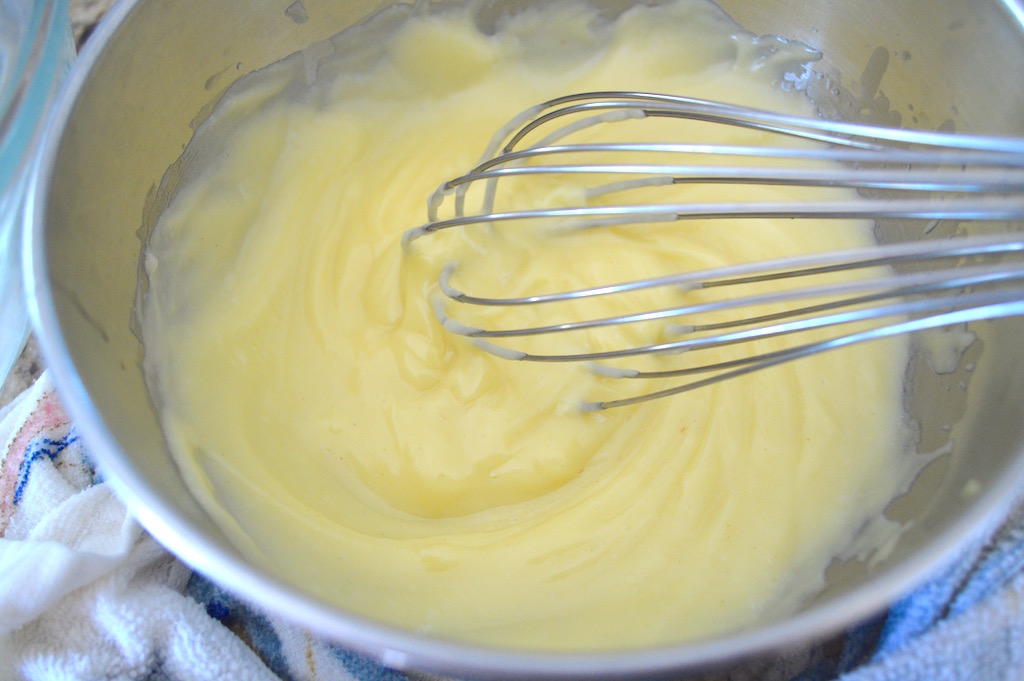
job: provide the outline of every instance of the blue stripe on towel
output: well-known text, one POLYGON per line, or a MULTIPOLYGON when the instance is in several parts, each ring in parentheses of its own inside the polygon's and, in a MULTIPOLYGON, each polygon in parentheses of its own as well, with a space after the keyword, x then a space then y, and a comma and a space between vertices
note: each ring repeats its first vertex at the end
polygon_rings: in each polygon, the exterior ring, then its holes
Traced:
POLYGON ((402 673, 382 666, 376 661, 336 646, 331 646, 331 651, 349 673, 358 681, 409 681, 409 677, 402 673))
POLYGON ((198 573, 193 572, 186 587, 186 594, 205 607, 207 613, 237 635, 241 637, 273 673, 283 679, 292 680, 282 648, 281 642, 269 620, 264 615, 198 573))
MULTIPOLYGON (((193 572, 186 587, 186 594, 205 608, 208 615, 215 619, 244 640, 274 674, 287 681, 293 681, 283 650, 281 642, 273 626, 266 616, 198 573, 193 572)), ((357 681, 409 681, 409 677, 402 673, 382 667, 378 662, 337 646, 329 645, 329 650, 344 669, 357 681)))
POLYGON ((38 438, 31 441, 19 469, 18 479, 13 498, 13 504, 18 504, 30 478, 31 469, 35 462, 45 458, 53 461, 67 448, 80 439, 73 427, 62 439, 38 438))

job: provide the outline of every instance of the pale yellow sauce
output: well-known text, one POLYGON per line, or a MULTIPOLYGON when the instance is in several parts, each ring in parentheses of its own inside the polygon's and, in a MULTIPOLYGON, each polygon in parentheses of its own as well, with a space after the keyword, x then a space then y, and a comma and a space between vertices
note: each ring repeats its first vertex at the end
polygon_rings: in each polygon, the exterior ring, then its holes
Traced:
MULTIPOLYGON (((682 1, 628 12, 612 24, 582 3, 554 3, 501 22, 493 35, 476 27, 472 8, 428 14, 425 8, 396 10, 235 86, 197 133, 190 150, 206 161, 192 169, 152 233, 145 256, 149 287, 141 309, 147 375, 172 450, 195 496, 245 554, 275 574, 340 607, 386 622, 463 640, 527 649, 612 649, 674 642, 742 627, 790 609, 822 583, 824 569, 869 518, 878 514, 902 483, 899 398, 906 357, 903 343, 873 344, 823 355, 669 399, 601 413, 579 413, 578 400, 624 396, 637 388, 566 365, 534 366, 493 357, 442 329, 429 305, 442 266, 456 259, 460 281, 506 296, 872 242, 866 223, 820 225, 764 221, 663 225, 536 239, 468 230, 418 240, 407 254, 399 246, 403 231, 424 222, 426 197, 440 182, 470 169, 494 131, 525 107, 566 92, 607 89, 673 92, 812 115, 807 98, 777 86, 809 54, 801 47, 758 43, 708 4, 682 1)), ((635 342, 638 331, 624 329, 583 342, 606 348, 635 342)), ((685 200, 727 200, 729 188, 695 189, 685 200)), ((473 320, 502 324, 504 314, 484 311, 473 320)), ((537 193, 508 199, 535 202, 537 193)))

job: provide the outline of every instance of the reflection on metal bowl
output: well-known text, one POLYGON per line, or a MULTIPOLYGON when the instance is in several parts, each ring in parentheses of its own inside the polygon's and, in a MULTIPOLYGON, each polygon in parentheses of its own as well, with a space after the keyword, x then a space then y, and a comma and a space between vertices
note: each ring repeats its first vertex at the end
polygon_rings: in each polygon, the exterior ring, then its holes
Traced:
MULTIPOLYGON (((742 658, 790 649, 851 625, 876 612, 934 572, 973 536, 1000 519, 1024 477, 1024 369, 1017 360, 1024 321, 1004 320, 973 325, 977 339, 954 372, 933 373, 923 352, 913 363, 905 404, 920 431, 920 451, 947 449, 888 510, 889 517, 910 523, 897 544, 877 562, 837 561, 828 572, 826 589, 794 615, 751 629, 693 643, 636 652, 544 655, 471 646, 387 627, 322 604, 296 584, 286 584, 246 562, 189 494, 165 445, 140 369, 141 347, 133 326, 141 233, 161 208, 158 186, 214 100, 238 77, 334 34, 371 13, 379 3, 368 0, 341 3, 307 0, 288 9, 241 0, 171 4, 143 0, 120 3, 90 40, 60 101, 34 186, 33 220, 28 247, 30 304, 40 345, 67 407, 112 484, 150 532, 185 561, 244 596, 319 633, 399 667, 427 668, 458 675, 525 676, 635 675, 705 669, 742 658)), ((825 57, 814 65, 807 90, 825 115, 850 120, 991 133, 1024 134, 1024 91, 1005 85, 1024 81, 1024 8, 1011 2, 937 5, 926 0, 868 7, 838 2, 736 1, 719 3, 739 23, 754 33, 784 35, 820 49, 825 57)), ((913 236, 921 225, 894 221, 877 226, 880 241, 913 236)), ((927 227, 936 234, 959 226, 941 222, 927 227)), ((496 11, 529 3, 493 1, 496 11)))

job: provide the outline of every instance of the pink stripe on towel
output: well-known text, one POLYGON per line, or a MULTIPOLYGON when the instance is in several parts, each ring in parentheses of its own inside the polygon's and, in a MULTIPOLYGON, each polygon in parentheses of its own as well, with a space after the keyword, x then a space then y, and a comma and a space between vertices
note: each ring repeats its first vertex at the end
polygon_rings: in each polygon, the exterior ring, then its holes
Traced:
POLYGON ((4 450, 0 451, 0 536, 4 533, 10 518, 14 511, 14 497, 25 455, 32 441, 41 434, 69 426, 69 420, 52 386, 47 385, 42 391, 38 385, 29 389, 29 394, 22 396, 29 402, 15 407, 26 414, 24 422, 4 450))

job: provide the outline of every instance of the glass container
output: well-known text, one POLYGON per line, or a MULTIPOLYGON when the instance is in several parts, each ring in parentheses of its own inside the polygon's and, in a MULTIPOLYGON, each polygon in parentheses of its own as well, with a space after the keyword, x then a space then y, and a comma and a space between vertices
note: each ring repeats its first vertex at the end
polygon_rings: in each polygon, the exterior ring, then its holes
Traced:
POLYGON ((70 65, 75 53, 69 17, 68 0, 0 0, 0 383, 4 380, 18 357, 28 336, 29 326, 20 266, 22 225, 24 217, 26 187, 32 166, 35 162, 38 142, 51 102, 70 65))

